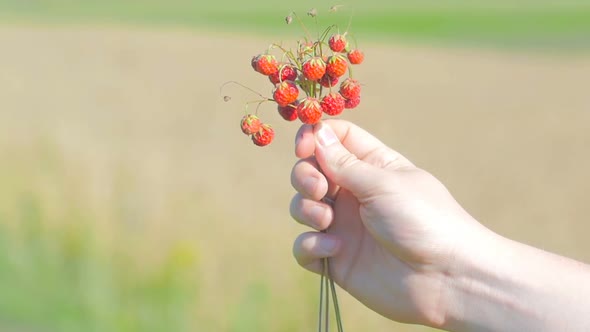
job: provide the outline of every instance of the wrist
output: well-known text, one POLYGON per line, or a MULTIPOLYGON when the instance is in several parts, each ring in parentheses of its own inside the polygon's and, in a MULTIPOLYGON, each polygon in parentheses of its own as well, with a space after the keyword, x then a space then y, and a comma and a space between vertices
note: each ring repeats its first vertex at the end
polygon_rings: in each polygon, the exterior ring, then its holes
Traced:
POLYGON ((451 331, 572 331, 586 331, 590 324, 585 307, 587 307, 586 299, 590 297, 590 268, 586 265, 510 240, 483 228, 480 234, 460 244, 455 264, 446 276, 445 291, 445 315, 444 323, 438 327, 451 331))
MULTIPOLYGON (((454 228, 454 239, 453 248, 448 254, 448 259, 444 259, 439 275, 440 285, 440 292, 435 292, 436 303, 427 314, 425 325, 443 330, 456 331, 481 330, 481 328, 469 329, 464 328, 463 324, 467 323, 476 318, 472 317, 472 306, 476 304, 476 300, 492 296, 494 291, 491 287, 495 280, 489 274, 497 269, 493 265, 493 258, 496 250, 502 246, 506 246, 505 239, 484 227, 469 216, 470 220, 460 223, 461 226, 454 228)), ((497 299, 509 302, 509 299, 497 299)))
MULTIPOLYGON (((530 294, 534 293, 533 286, 528 279, 531 275, 520 268, 526 264, 526 254, 522 253, 523 246, 497 234, 477 223, 467 237, 457 244, 454 257, 454 264, 449 268, 445 284, 445 308, 444 323, 437 327, 451 331, 500 331, 511 330, 528 331, 523 327, 530 326, 532 322, 539 322, 538 312, 532 309, 524 299, 530 298, 530 294)), ((532 330, 539 331, 540 325, 532 330)))
POLYGON ((446 313, 444 323, 441 328, 451 331, 478 331, 483 330, 496 331, 493 325, 495 320, 505 317, 508 311, 518 312, 518 316, 534 315, 524 306, 520 305, 519 293, 524 285, 507 267, 506 261, 511 261, 509 240, 502 237, 484 228, 474 236, 463 242, 458 247, 459 252, 456 256, 456 263, 448 273, 446 283, 446 313))

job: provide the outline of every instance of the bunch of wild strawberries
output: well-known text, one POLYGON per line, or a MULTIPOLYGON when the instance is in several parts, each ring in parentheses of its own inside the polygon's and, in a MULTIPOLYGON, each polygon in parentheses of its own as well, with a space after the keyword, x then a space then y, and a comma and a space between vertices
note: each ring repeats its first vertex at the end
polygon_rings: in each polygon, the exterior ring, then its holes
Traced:
MULTIPOLYGON (((352 77, 351 65, 361 64, 365 58, 363 52, 355 48, 351 48, 347 38, 347 33, 329 33, 336 26, 330 26, 316 41, 311 41, 307 38, 297 42, 296 51, 284 49, 281 45, 272 44, 267 52, 254 56, 251 61, 252 68, 257 72, 267 77, 274 86, 272 98, 265 98, 258 103, 269 101, 277 103, 278 114, 287 121, 293 121, 297 119, 306 124, 315 124, 319 122, 324 114, 331 116, 339 115, 346 109, 352 109, 358 106, 361 100, 361 84, 352 77), (269 52, 274 49, 278 49, 283 54, 278 58, 269 52), (348 72, 347 78, 343 76, 348 72)), ((241 128, 244 134, 250 136, 254 144, 260 146, 265 146, 271 143, 275 134, 274 130, 269 124, 263 123, 257 115, 248 113, 241 120, 241 128)))

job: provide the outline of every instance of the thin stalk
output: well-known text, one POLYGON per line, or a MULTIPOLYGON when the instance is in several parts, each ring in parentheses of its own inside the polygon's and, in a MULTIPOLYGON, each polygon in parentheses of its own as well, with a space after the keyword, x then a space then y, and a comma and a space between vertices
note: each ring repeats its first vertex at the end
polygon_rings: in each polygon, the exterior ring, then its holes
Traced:
POLYGON ((320 35, 319 26, 317 16, 314 17, 314 18, 316 29, 316 30, 318 37, 318 41, 320 37, 320 35))
POLYGON ((324 258, 323 260, 324 272, 326 276, 325 279, 325 296, 327 299, 325 302, 325 332, 329 332, 330 310, 329 302, 330 296, 330 290, 329 283, 331 279, 330 279, 328 267, 328 258, 324 258))
POLYGON ((229 81, 227 82, 226 82, 220 86, 220 95, 224 96, 223 95, 223 89, 226 85, 231 84, 235 84, 257 95, 266 100, 271 100, 258 92, 236 81, 229 81))
POLYGON ((262 100, 257 100, 246 102, 244 106, 244 110, 245 114, 248 114, 248 109, 250 104, 257 104, 257 106, 255 110, 255 114, 258 115, 258 111, 262 103, 269 101, 274 101, 271 99, 264 99, 262 100))
MULTIPOLYGON (((343 332, 342 322, 339 305, 337 296, 336 291, 335 284, 332 278, 329 278, 332 297, 332 300, 334 304, 334 309, 336 318, 337 328, 338 332, 343 332)), ((326 268, 328 275, 329 277, 330 275, 329 262, 327 258, 326 257, 325 262, 326 268)))
POLYGON ((328 34, 332 29, 337 27, 336 25, 332 25, 327 28, 326 28, 320 37, 318 41, 320 44, 325 42, 325 38, 326 38, 328 34))
POLYGON ((299 17, 295 12, 292 12, 292 13, 295 17, 297 21, 300 25, 304 31, 309 41, 310 39, 311 41, 311 35, 299 17))
POLYGON ((349 64, 348 67, 348 72, 349 76, 348 74, 349 78, 351 78, 352 80, 353 76, 353 68, 352 68, 353 66, 349 64))
POLYGON ((298 64, 297 58, 296 58, 292 52, 292 50, 288 50, 286 49, 281 45, 274 43, 276 44, 272 44, 272 46, 277 48, 281 50, 289 59, 298 64))
POLYGON ((352 23, 352 19, 354 14, 354 10, 352 10, 350 15, 347 27, 345 31, 346 34, 350 29, 352 23))
POLYGON ((324 316, 323 312, 324 306, 323 301, 324 303, 324 293, 325 293, 324 289, 325 269, 324 267, 324 271, 322 273, 320 280, 320 296, 318 324, 318 332, 322 332, 322 328, 323 324, 322 325, 322 320, 324 316))

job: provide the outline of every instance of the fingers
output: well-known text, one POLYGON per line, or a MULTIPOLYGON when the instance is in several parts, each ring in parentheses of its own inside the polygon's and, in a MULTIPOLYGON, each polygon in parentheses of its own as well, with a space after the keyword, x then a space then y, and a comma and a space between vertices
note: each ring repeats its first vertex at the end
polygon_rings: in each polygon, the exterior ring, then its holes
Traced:
POLYGON ((333 209, 328 204, 304 198, 301 194, 296 194, 291 202, 290 209, 291 216, 300 223, 318 230, 323 230, 329 227, 333 220, 333 209))
POLYGON ((297 162, 293 168, 291 174, 291 181, 293 188, 304 197, 318 201, 324 197, 328 191, 328 183, 324 175, 319 171, 318 166, 314 158, 307 158, 297 162))
POLYGON ((315 148, 315 143, 314 138, 313 127, 312 125, 304 124, 299 129, 296 135, 295 150, 296 157, 304 159, 312 156, 315 148))
POLYGON ((296 156, 300 158, 307 158, 314 155, 316 148, 316 135, 314 135, 314 128, 316 132, 323 125, 328 125, 333 131, 338 139, 347 150, 359 159, 367 162, 373 165, 384 168, 392 168, 413 167, 413 164, 399 153, 393 150, 388 147, 375 137, 363 129, 348 121, 336 119, 329 119, 322 121, 322 125, 310 126, 312 125, 303 125, 299 130, 296 137, 296 156))
POLYGON ((322 269, 321 259, 336 255, 340 249, 341 245, 340 239, 334 235, 324 233, 312 232, 300 234, 295 241, 293 248, 294 257, 301 266, 315 273, 321 273, 322 269))

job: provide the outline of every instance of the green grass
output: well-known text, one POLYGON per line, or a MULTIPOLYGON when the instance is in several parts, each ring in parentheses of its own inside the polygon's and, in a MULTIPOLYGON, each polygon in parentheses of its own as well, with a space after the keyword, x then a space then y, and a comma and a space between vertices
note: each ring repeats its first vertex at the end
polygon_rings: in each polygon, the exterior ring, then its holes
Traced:
MULTIPOLYGON (((83 216, 70 215, 61 226, 47 225, 49 217, 42 211, 40 198, 32 193, 19 198, 20 204, 7 211, 18 212, 17 225, 0 217, 0 310, 0 331, 76 332, 80 331, 97 332, 108 331, 117 332, 218 331, 227 325, 227 331, 238 332, 302 331, 310 329, 314 322, 311 314, 316 309, 310 306, 307 313, 292 314, 289 306, 278 310, 276 304, 292 301, 292 290, 283 295, 273 291, 266 280, 250 280, 237 298, 229 300, 232 304, 222 312, 223 318, 202 316, 199 312, 201 303, 206 304, 212 295, 226 297, 225 289, 211 290, 203 298, 199 286, 199 265, 194 253, 180 244, 170 249, 160 263, 149 262, 147 268, 133 259, 135 248, 123 250, 101 245, 104 235, 95 235, 97 221, 88 220, 83 216), (266 314, 272 312, 272 320, 266 314)), ((315 303, 315 283, 311 289, 307 284, 297 289, 298 300, 310 305, 315 303)))
MULTIPOLYGON (((360 2, 349 1, 355 9, 352 30, 359 37, 381 39, 405 39, 486 44, 558 46, 563 47, 576 47, 590 45, 590 5, 574 1, 563 1, 558 4, 550 1, 522 2, 517 6, 505 1, 494 2, 488 1, 471 2, 458 0, 446 2, 444 6, 438 5, 431 1, 411 2, 390 2, 382 0, 368 0, 360 2)), ((187 26, 203 29, 210 29, 284 35, 287 29, 300 33, 299 28, 284 25, 283 19, 289 11, 286 3, 277 3, 266 0, 254 2, 226 1, 191 1, 185 0, 161 1, 124 1, 106 0, 97 2, 54 0, 23 1, 19 0, 0 1, 0 16, 3 20, 84 23, 90 22, 187 26)), ((326 8, 320 8, 320 22, 336 23, 343 28, 347 26, 351 11, 345 10, 329 15, 326 8)), ((296 9, 309 27, 315 24, 304 14, 307 9, 317 4, 311 1, 301 1, 296 9)))
MULTIPOLYGON (((130 212, 120 207, 135 195, 157 197, 158 191, 137 193, 137 175, 124 173, 122 166, 114 166, 112 174, 123 174, 123 179, 110 179, 119 183, 112 194, 113 201, 96 210, 92 208, 91 198, 83 194, 90 184, 83 182, 70 182, 69 168, 51 142, 37 142, 30 158, 15 157, 0 164, 0 240, 0 331, 76 332, 80 331, 97 332, 107 331, 118 332, 216 331, 243 332, 297 331, 308 330, 313 326, 315 317, 316 285, 303 282, 295 288, 282 290, 273 284, 274 275, 247 274, 251 267, 232 259, 232 255, 216 255, 208 251, 204 256, 215 256, 206 263, 201 262, 199 240, 216 234, 210 230, 204 236, 198 222, 203 219, 219 225, 219 213, 208 214, 207 204, 194 197, 185 205, 167 205, 167 220, 183 219, 196 221, 197 225, 187 240, 179 240, 181 231, 172 221, 156 241, 133 235, 149 227, 149 221, 142 219, 129 230, 130 212), (214 278, 204 287, 205 270, 213 271, 214 278), (299 305, 307 307, 293 315, 292 309, 299 305), (294 304, 279 309, 276 304, 290 302, 294 304), (42 183, 52 183, 49 193, 42 183), (211 263, 218 260, 224 261, 220 266, 211 263), (166 241, 166 233, 175 240, 166 241)), ((186 197, 186 193, 178 189, 178 197, 186 197)), ((146 220, 155 213, 147 211, 146 220)))
POLYGON ((0 223, 0 279, 0 329, 15 328, 38 331, 123 331, 127 332, 142 331, 190 331, 188 324, 197 293, 193 260, 181 249, 172 249, 164 261, 147 272, 141 272, 131 258, 124 252, 104 249, 97 243, 91 227, 82 216, 75 217, 65 226, 50 229, 43 223, 46 218, 35 195, 25 195, 20 200, 18 228, 9 230, 4 223, 0 223))

